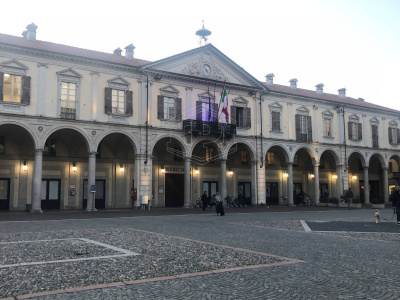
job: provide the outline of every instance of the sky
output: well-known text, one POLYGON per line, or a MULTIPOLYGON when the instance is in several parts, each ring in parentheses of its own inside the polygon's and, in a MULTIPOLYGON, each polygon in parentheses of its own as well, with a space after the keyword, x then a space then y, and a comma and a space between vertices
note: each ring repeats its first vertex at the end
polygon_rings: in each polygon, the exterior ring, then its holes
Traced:
POLYGON ((258 80, 265 81, 265 74, 274 73, 274 83, 288 85, 290 79, 297 78, 297 88, 315 90, 315 85, 323 83, 325 93, 338 94, 338 89, 346 88, 346 95, 355 98, 362 98, 368 102, 400 110, 399 82, 400 58, 400 0, 255 0, 239 1, 213 0, 189 1, 175 0, 129 1, 121 0, 117 2, 83 0, 57 1, 40 0, 34 1, 21 0, 2 2, 2 16, 0 20, 0 33, 20 36, 28 24, 34 23, 38 26, 36 39, 50 42, 110 53, 119 46, 122 50, 131 43, 135 46, 135 57, 146 60, 155 61, 199 47, 199 39, 194 33, 203 26, 212 32, 209 42, 258 80))

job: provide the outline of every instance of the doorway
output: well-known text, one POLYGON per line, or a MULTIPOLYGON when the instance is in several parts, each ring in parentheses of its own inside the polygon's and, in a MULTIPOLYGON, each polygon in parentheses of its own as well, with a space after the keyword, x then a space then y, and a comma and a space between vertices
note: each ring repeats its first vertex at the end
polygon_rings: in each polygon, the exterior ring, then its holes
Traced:
MULTIPOLYGON (((96 187, 95 200, 95 208, 98 209, 105 209, 105 180, 96 180, 95 183, 96 187)), ((86 178, 83 183, 84 186, 83 191, 83 198, 82 205, 83 209, 86 209, 87 205, 88 182, 86 178)))
POLYGON ((203 181, 202 190, 202 194, 203 194, 205 190, 208 198, 207 201, 207 205, 209 205, 210 201, 212 195, 216 194, 217 191, 219 191, 218 188, 218 182, 216 181, 203 181))
POLYGON ((1 178, 0 179, 0 210, 9 210, 10 192, 10 179, 6 178, 7 179, 1 178))
POLYGON ((238 194, 239 204, 241 201, 240 197, 244 198, 243 199, 243 204, 249 206, 251 206, 251 182, 238 182, 238 194))
POLYGON ((184 204, 184 174, 165 174, 165 206, 168 207, 182 207, 184 204))
POLYGON ((61 179, 42 179, 41 192, 41 208, 42 210, 51 209, 60 209, 60 194, 61 179))
POLYGON ((278 183, 276 182, 266 182, 266 204, 273 205, 277 205, 279 204, 278 191, 278 183))

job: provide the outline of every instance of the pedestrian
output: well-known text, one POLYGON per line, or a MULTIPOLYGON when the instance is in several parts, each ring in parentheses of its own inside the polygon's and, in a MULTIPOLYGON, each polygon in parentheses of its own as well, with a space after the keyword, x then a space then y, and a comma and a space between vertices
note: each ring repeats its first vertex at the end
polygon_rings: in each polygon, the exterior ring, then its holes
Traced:
POLYGON ((350 187, 346 193, 346 198, 348 202, 348 207, 349 211, 351 209, 351 205, 353 200, 353 193, 351 189, 350 187))
POLYGON ((397 215, 397 225, 400 226, 400 186, 396 186, 392 197, 393 202, 392 203, 393 208, 395 211, 397 215))
POLYGON ((215 194, 213 194, 210 201, 210 204, 212 208, 212 211, 215 212, 216 210, 217 199, 215 194))
POLYGON ((218 191, 217 191, 215 196, 216 198, 216 204, 217 204, 222 201, 222 199, 218 191))
POLYGON ((201 198, 202 202, 202 207, 204 212, 207 204, 208 195, 207 197, 207 193, 205 190, 201 198))

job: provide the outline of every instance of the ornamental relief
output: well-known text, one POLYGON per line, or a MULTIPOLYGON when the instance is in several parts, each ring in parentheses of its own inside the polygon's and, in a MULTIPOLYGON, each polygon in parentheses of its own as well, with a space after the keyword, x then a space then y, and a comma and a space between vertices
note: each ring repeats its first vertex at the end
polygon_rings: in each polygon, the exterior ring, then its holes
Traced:
POLYGON ((181 72, 184 74, 191 76, 207 78, 221 81, 225 81, 229 82, 228 78, 226 78, 220 69, 214 62, 209 59, 205 59, 202 55, 197 62, 193 62, 184 67, 181 72), (211 72, 207 75, 202 72, 202 67, 203 65, 207 65, 211 67, 211 72))

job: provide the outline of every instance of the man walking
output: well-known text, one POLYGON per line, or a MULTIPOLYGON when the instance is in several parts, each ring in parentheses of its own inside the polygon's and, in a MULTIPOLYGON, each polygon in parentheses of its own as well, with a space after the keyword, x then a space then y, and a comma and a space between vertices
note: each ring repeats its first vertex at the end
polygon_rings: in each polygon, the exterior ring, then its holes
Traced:
POLYGON ((353 193, 351 189, 350 187, 346 193, 346 197, 348 202, 348 207, 349 211, 351 209, 351 205, 353 200, 353 193))
POLYGON ((207 202, 208 198, 207 193, 205 190, 201 198, 202 202, 202 208, 204 212, 207 205, 207 202))

